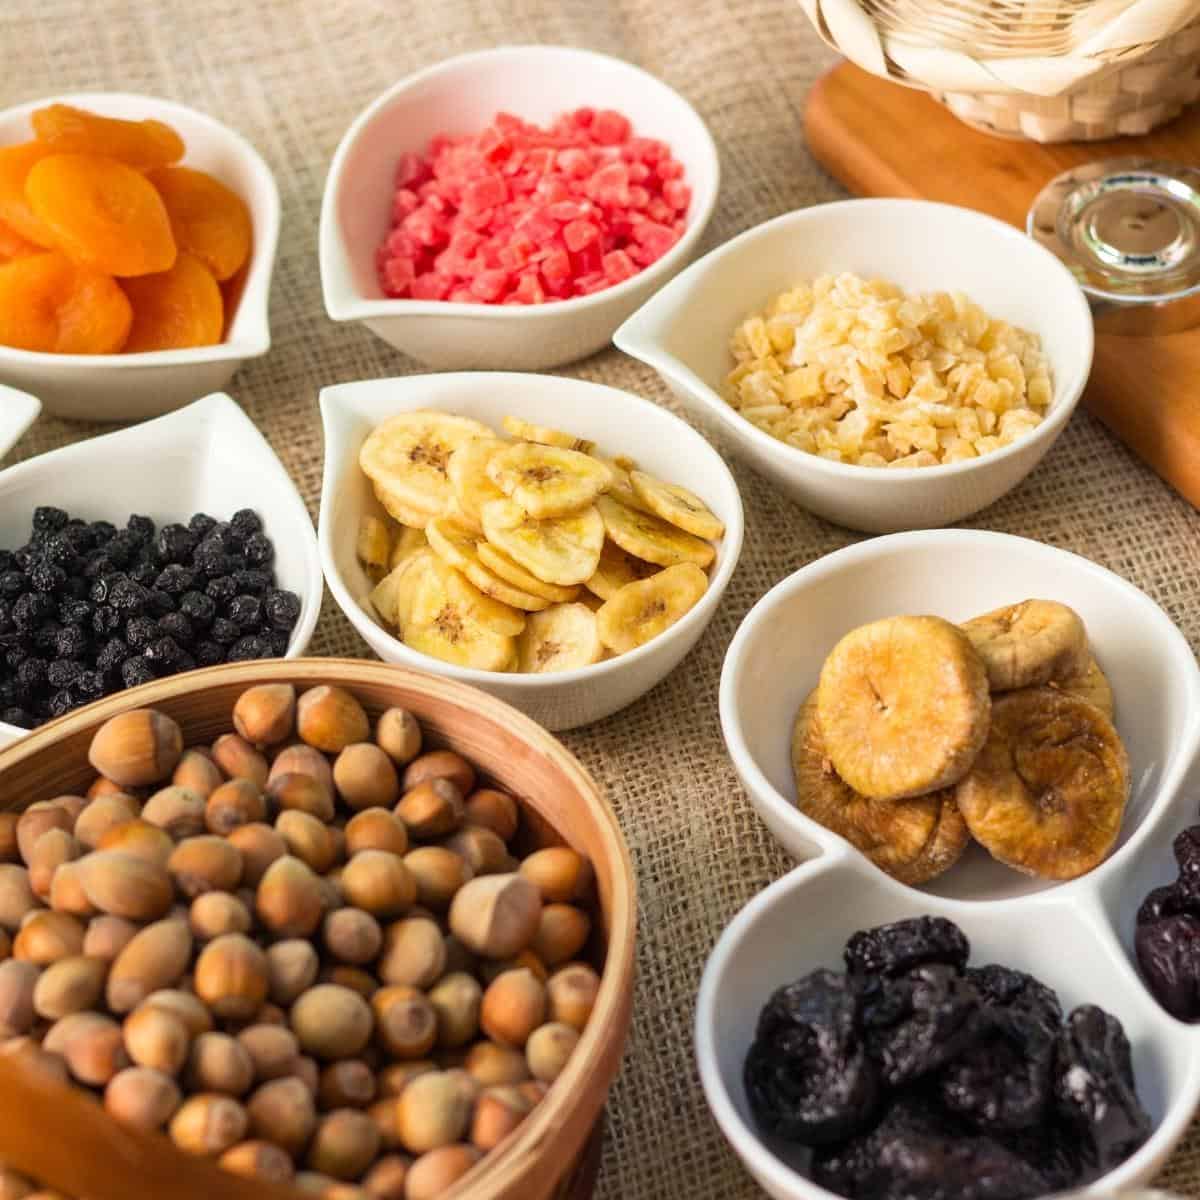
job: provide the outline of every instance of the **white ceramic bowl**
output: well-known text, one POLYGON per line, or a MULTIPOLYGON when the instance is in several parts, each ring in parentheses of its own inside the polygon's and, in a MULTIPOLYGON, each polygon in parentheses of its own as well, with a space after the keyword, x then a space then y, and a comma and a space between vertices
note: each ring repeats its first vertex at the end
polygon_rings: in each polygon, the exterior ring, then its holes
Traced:
POLYGON ((322 389, 320 400, 325 434, 325 459, 319 526, 320 559, 330 591, 353 625, 381 658, 474 684, 527 713, 550 730, 564 730, 599 720, 630 704, 661 681, 691 649, 712 618, 741 553, 744 515, 736 483, 722 459, 697 432, 666 410, 623 390, 570 379, 514 373, 454 373, 341 384, 322 389), (584 668, 550 674, 507 674, 463 668, 414 652, 390 634, 363 605, 373 585, 355 558, 355 534, 363 514, 384 514, 357 462, 360 447, 373 427, 396 412, 420 408, 440 409, 471 417, 498 428, 504 415, 514 415, 594 440, 603 453, 632 455, 648 472, 685 486, 699 494, 727 528, 710 571, 710 585, 698 604, 671 628, 639 649, 584 668))
MULTIPOLYGON (((286 657, 300 656, 307 647, 318 618, 322 597, 321 572, 313 524, 295 487, 273 451, 241 408, 226 394, 214 394, 160 418, 46 453, 0 472, 0 547, 14 548, 27 542, 34 508, 51 504, 85 520, 110 520, 121 528, 132 513, 148 516, 158 524, 186 519, 199 510, 224 520, 243 507, 258 513, 275 548, 274 568, 278 586, 295 592, 302 603, 286 657)), ((0 722, 0 747, 26 731, 0 722)))
POLYGON ((805 508, 837 524, 872 533, 951 524, 994 502, 1021 481, 1043 457, 1067 423, 1089 376, 1094 333, 1087 301, 1067 268, 1051 253, 1012 226, 968 209, 917 200, 867 199, 832 203, 792 212, 748 230, 697 261, 623 324, 612 339, 620 349, 652 366, 705 426, 724 437, 742 458, 805 508), (737 325, 779 293, 822 274, 848 272, 889 280, 910 291, 963 291, 992 315, 1038 333, 1053 368, 1054 397, 1048 416, 1029 434, 1012 445, 970 461, 925 468, 872 468, 832 462, 777 440, 737 413, 723 398, 724 381, 733 364, 728 342, 737 325))
POLYGON ((401 80, 357 116, 334 153, 325 188, 320 225, 320 266, 326 311, 334 321, 362 321, 390 345, 437 369, 479 368, 541 370, 590 354, 608 343, 616 327, 688 261, 712 213, 718 189, 719 166, 715 145, 699 114, 675 91, 639 68, 611 57, 566 46, 504 46, 457 56, 401 80), (632 278, 590 296, 532 306, 505 306, 386 298, 376 276, 375 251, 388 232, 397 161, 403 152, 423 152, 434 134, 450 131, 463 135, 480 131, 502 110, 541 124, 580 106, 616 107, 632 120, 634 134, 662 139, 684 166, 692 195, 685 233, 662 258, 632 278))
POLYGON ((1035 541, 992 532, 938 529, 872 539, 825 556, 778 583, 749 612, 728 648, 719 691, 722 729, 735 770, 756 810, 786 850, 801 860, 817 853, 854 862, 860 873, 882 881, 885 875, 841 838, 798 812, 789 745, 795 713, 817 682, 823 660, 842 635, 861 624, 892 615, 930 613, 956 622, 1031 597, 1054 599, 1072 606, 1084 620, 1095 657, 1112 684, 1115 697, 1115 723, 1129 753, 1132 789, 1119 842, 1111 857, 1087 876, 1057 885, 1018 874, 973 845, 956 865, 922 890, 958 900, 1000 900, 1046 891, 1087 895, 1105 875, 1122 871, 1153 832, 1200 749, 1200 671, 1185 639, 1153 601, 1120 577, 1081 557, 1035 541))
POLYGON ((224 341, 216 346, 114 355, 69 355, 38 353, 0 346, 0 379, 38 394, 50 414, 69 419, 102 421, 137 420, 165 413, 224 387, 244 360, 265 354, 269 348, 268 300, 280 223, 280 199, 274 179, 262 156, 239 133, 200 112, 171 101, 131 93, 101 92, 45 97, 0 112, 0 146, 31 139, 30 113, 52 103, 70 104, 120 119, 161 119, 175 128, 187 144, 183 165, 209 172, 239 194, 249 206, 253 223, 253 246, 235 316, 224 341))
POLYGON ((0 458, 1 460, 36 420, 42 409, 40 401, 32 395, 0 384, 0 458))

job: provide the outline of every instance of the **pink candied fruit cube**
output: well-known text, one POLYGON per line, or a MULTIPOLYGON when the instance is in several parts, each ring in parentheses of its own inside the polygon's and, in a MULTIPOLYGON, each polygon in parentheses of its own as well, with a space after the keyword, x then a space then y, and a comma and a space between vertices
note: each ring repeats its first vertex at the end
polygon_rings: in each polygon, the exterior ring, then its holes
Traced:
POLYGON ((558 236, 559 224, 552 219, 543 207, 529 207, 518 220, 516 227, 537 243, 543 245, 558 236))
POLYGON ((638 223, 633 232, 634 240, 652 256, 651 262, 660 257, 676 243, 679 235, 671 227, 651 221, 638 223))
POLYGON ((469 286, 472 293, 478 298, 487 302, 496 302, 509 288, 510 276, 507 271, 500 269, 490 269, 481 271, 475 276, 469 286))
POLYGON ((570 189, 565 181, 557 177, 546 176, 539 180, 536 187, 537 194, 548 206, 568 201, 572 195, 570 189))
POLYGON ((612 208, 622 208, 630 205, 630 192, 628 168, 625 163, 618 161, 607 165, 596 171, 589 182, 588 193, 596 202, 612 208))
POLYGON ((421 202, 416 192, 408 188, 398 188, 394 196, 392 207, 392 216, 393 222, 397 222, 420 206, 421 202))
POLYGON ((444 275, 430 271, 416 277, 411 286, 411 295, 413 299, 428 300, 444 300, 450 292, 452 285, 451 279, 444 275))
POLYGON ((389 295, 402 296, 406 293, 416 276, 414 262, 412 258, 397 256, 389 259, 385 262, 383 269, 383 283, 384 289, 389 295))
POLYGON ((529 304, 539 304, 544 302, 546 297, 536 269, 529 272, 523 272, 519 275, 513 296, 521 302, 529 304))
POLYGON ((688 209, 691 199, 691 188, 676 178, 665 182, 662 189, 662 195, 665 202, 678 212, 684 212, 688 209))
POLYGON ((556 159, 556 165, 566 176, 583 179, 592 174, 594 164, 591 155, 586 151, 577 147, 569 147, 558 152, 556 159))
POLYGON ((615 250, 603 256, 603 268, 605 276, 610 284, 616 284, 638 273, 638 267, 624 250, 615 250))
POLYGON ((579 252, 585 247, 598 241, 600 237, 600 228, 589 220, 572 220, 563 227, 563 239, 568 250, 572 252, 579 252))
POLYGON ((655 163, 654 169, 659 178, 664 181, 681 178, 684 174, 684 168, 682 164, 668 156, 655 163))
POLYGON ((541 264, 541 272, 548 286, 553 288, 569 280, 571 276, 571 263, 566 250, 556 248, 546 255, 541 264))
POLYGON ((595 109, 590 107, 585 106, 577 109, 571 114, 571 118, 575 125, 581 128, 586 128, 592 124, 596 115, 595 109))
POLYGON ((406 152, 400 156, 395 177, 395 185, 397 189, 408 189, 427 180, 430 174, 430 169, 426 160, 416 153, 406 152))
POLYGON ((465 215, 472 215, 493 208, 507 200, 507 189, 503 178, 497 175, 488 175, 466 183, 463 188, 461 210, 465 215))
POLYGON ((503 132, 493 125, 485 129, 479 136, 477 140, 477 147, 483 157, 492 162, 499 162, 508 158, 513 150, 513 144, 503 132))
POLYGON ((629 120, 621 113, 609 109, 597 111, 590 125, 590 135, 597 143, 609 145, 619 144, 629 139, 631 128, 629 120))
POLYGON ((590 213, 591 205, 574 200, 563 200, 547 206, 546 211, 547 215, 557 222, 564 223, 575 221, 585 217, 590 213))

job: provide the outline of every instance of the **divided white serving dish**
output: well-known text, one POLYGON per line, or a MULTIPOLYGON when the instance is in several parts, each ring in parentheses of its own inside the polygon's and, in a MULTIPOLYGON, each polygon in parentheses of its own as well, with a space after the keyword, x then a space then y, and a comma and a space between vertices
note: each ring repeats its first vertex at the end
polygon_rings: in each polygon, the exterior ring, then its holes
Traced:
MULTIPOLYGON (((274 569, 278 586, 295 592, 302 608, 285 657, 301 656, 309 643, 318 618, 322 597, 322 581, 315 532, 301 497, 276 455, 243 410, 227 395, 218 393, 197 401, 172 414, 45 453, 0 472, 0 546, 13 549, 28 541, 34 507, 53 505, 85 520, 110 520, 121 529, 132 513, 150 517, 157 524, 184 521, 199 510, 224 520, 243 507, 257 511, 275 548, 274 569)), ((0 722, 0 747, 25 734, 25 730, 0 722)))
POLYGON ((100 421, 138 420, 168 412, 225 387, 244 360, 265 354, 270 346, 268 302, 280 225, 280 199, 275 180, 264 159, 242 135, 209 116, 173 101, 124 92, 86 92, 40 98, 0 112, 0 146, 33 139, 29 116, 34 110, 56 103, 69 104, 121 119, 157 119, 172 125, 187 144, 183 165, 208 172, 238 193, 249 207, 253 224, 251 259, 239 276, 243 276, 235 317, 219 345, 131 354, 71 355, 40 353, 0 346, 0 379, 38 394, 49 413, 68 419, 100 421))
POLYGON ((768 1194, 786 1200, 813 1200, 830 1195, 799 1174, 806 1162, 797 1148, 759 1136, 747 1107, 740 1074, 759 1011, 774 989, 820 966, 839 967, 845 938, 858 929, 928 912, 958 922, 972 941, 972 965, 995 961, 1034 973, 1059 992, 1065 1011, 1081 1003, 1096 1003, 1119 1016, 1130 1039, 1140 1094, 1154 1121, 1154 1133, 1143 1149, 1103 1180, 1104 1191, 1149 1181, 1185 1131, 1200 1100, 1200 1029, 1177 1021, 1160 1008, 1139 978, 1132 954, 1134 915, 1148 889, 1175 876, 1169 843, 1181 829, 1197 821, 1196 800, 1183 786, 1200 750, 1200 671, 1185 639, 1153 601, 1117 575, 1076 555, 1026 539, 990 532, 932 530, 873 539, 828 555, 777 584, 749 613, 727 651, 720 692, 722 726, 733 763, 752 802, 782 846, 804 863, 755 897, 723 932, 706 966, 698 998, 695 1044, 706 1097, 726 1137, 768 1194), (976 845, 946 874, 921 889, 897 884, 843 840, 796 810, 789 749, 795 711, 815 685, 822 661, 839 637, 864 622, 902 613, 932 613, 956 621, 1033 596, 1061 600, 1081 613, 1096 657, 1114 687, 1117 727, 1129 751, 1132 791, 1119 844, 1107 860, 1077 880, 1058 883, 1029 879, 993 861, 976 845))
POLYGON ((40 401, 35 397, 25 392, 0 384, 0 458, 1 460, 38 418, 42 407, 40 401))
POLYGON ((724 462, 703 437, 671 412, 628 392, 598 384, 551 376, 495 372, 465 372, 348 383, 323 388, 320 399, 325 435, 325 460, 318 534, 325 579, 343 612, 380 658, 470 683, 521 709, 552 731, 560 731, 597 721, 630 704, 662 680, 694 646, 714 614, 741 552, 744 513, 736 483, 724 462), (726 526, 703 598, 679 622, 641 648, 584 668, 549 674, 495 673, 460 667, 417 653, 395 638, 369 611, 367 598, 373 586, 355 556, 356 530, 363 514, 385 515, 358 463, 359 448, 373 427, 399 411, 434 408, 478 419, 501 432, 502 417, 512 415, 594 440, 602 454, 631 456, 648 472, 696 491, 726 526))

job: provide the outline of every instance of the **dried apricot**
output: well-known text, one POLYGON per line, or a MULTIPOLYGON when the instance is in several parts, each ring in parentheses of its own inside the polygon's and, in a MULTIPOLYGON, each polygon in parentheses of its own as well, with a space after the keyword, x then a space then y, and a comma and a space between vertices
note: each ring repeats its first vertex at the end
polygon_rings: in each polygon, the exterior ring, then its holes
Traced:
POLYGON ((54 104, 32 113, 31 120, 37 140, 49 146, 54 153, 79 153, 99 155, 117 159, 136 168, 147 169, 173 163, 182 158, 185 150, 184 142, 176 131, 165 123, 155 120, 132 121, 106 117, 65 104, 54 104))
POLYGON ((33 165, 50 153, 47 147, 35 142, 0 147, 0 219, 23 238, 45 248, 54 248, 54 236, 34 214, 25 196, 26 179, 33 165))
POLYGON ((43 252, 43 248, 24 238, 11 227, 0 221, 0 262, 3 262, 43 252))
POLYGON ((242 198, 209 174, 186 167, 164 167, 147 175, 163 199, 178 248, 199 258, 219 282, 230 278, 249 257, 252 229, 250 213, 242 198))
POLYGON ((163 273, 125 280, 122 285, 133 306, 133 325, 125 345, 126 352, 140 352, 217 344, 222 338, 224 314, 220 288, 207 268, 194 256, 184 253, 179 255, 173 268, 163 273))
POLYGON ((157 191, 140 172, 114 159, 85 154, 53 154, 35 163, 26 178, 25 193, 34 214, 53 234, 60 249, 75 261, 107 274, 126 277, 167 271, 175 262, 176 248, 165 208, 157 191))
POLYGON ((130 302, 112 278, 71 262, 63 255, 52 251, 21 258, 0 266, 0 344, 27 350, 71 354, 105 354, 120 351, 129 331, 132 318, 130 302))

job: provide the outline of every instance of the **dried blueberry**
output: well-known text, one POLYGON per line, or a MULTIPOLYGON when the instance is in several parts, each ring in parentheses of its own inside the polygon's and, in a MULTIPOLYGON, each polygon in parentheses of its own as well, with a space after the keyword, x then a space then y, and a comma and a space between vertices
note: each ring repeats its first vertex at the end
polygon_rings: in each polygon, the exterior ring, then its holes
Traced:
POLYGON ((85 600, 65 599, 59 604, 59 618, 62 624, 84 626, 90 624, 93 607, 91 603, 85 600))
POLYGON ((34 650, 43 655, 50 656, 55 653, 58 636, 64 627, 58 622, 53 620, 47 620, 32 631, 31 640, 34 650))
POLYGON ((95 659, 96 668, 103 672, 115 672, 130 655, 130 648, 122 638, 111 638, 102 646, 95 659))
POLYGON ((130 536, 140 544, 148 543, 153 539, 156 527, 154 521, 145 516, 134 514, 129 517, 126 523, 125 530, 130 536))
POLYGON ((201 668, 221 664, 227 659, 225 649, 216 642, 209 640, 203 640, 196 645, 195 656, 197 663, 201 668))
POLYGON ((269 538, 261 533, 255 533, 245 540, 243 552, 248 563, 253 567, 260 567, 270 563, 274 556, 274 548, 269 538))
POLYGON ((106 638, 117 632, 122 623, 122 615, 110 605, 103 604, 96 607, 93 612, 91 624, 94 634, 100 638, 106 638))
POLYGON ((238 593, 236 582, 231 575, 223 575, 209 580, 205 588, 205 594, 219 605, 228 604, 238 593))
POLYGON ((157 566, 151 562, 139 562, 130 567, 128 573, 130 579, 142 586, 148 588, 154 584, 160 572, 157 566))
POLYGON ((89 640, 85 632, 79 626, 69 625, 61 628, 57 634, 55 641, 55 653, 62 658, 83 658, 88 650, 89 640))
POLYGON ((143 612, 147 602, 147 589, 125 576, 117 576, 109 589, 107 603, 121 614, 122 619, 128 619, 143 612))
POLYGON ((192 567, 210 579, 229 574, 233 568, 233 559, 226 551, 222 542, 211 535, 197 547, 192 557, 192 567))
POLYGON ((26 592, 18 597, 12 608, 12 621, 18 631, 30 633, 54 612, 54 605, 48 596, 41 593, 26 592))
POLYGON ((271 655, 275 657, 285 657, 291 640, 289 631, 274 629, 265 635, 271 647, 271 655))
POLYGON ((1143 975, 1153 995, 1167 1011, 1181 1020, 1194 1021, 1200 1018, 1200 918, 1189 914, 1182 914, 1138 926, 1135 935, 1135 952, 1143 975))
POLYGON ((178 597, 197 588, 201 582, 197 573, 190 568, 177 564, 173 564, 166 567, 157 577, 154 584, 156 588, 173 597, 178 597))
POLYGON ((161 671, 172 668, 177 664, 182 652, 181 648, 175 640, 167 635, 152 641, 143 651, 143 657, 157 669, 161 671))
POLYGON ((218 617, 213 622, 209 632, 212 640, 224 646, 230 646, 241 637, 241 632, 238 626, 224 617, 218 617))
POLYGON ((55 594, 61 591, 65 585, 67 577, 65 572, 62 568, 45 562, 37 563, 29 572, 28 577, 30 582, 36 591, 47 594, 55 594))
POLYGON ((268 589, 263 599, 263 607, 266 618, 274 628, 291 631, 300 616, 301 606, 299 598, 292 592, 280 589, 268 589))
POLYGON ((253 568, 236 571, 232 577, 239 593, 244 593, 261 596, 273 583, 273 577, 270 571, 253 568))
POLYGON ((52 565, 60 567, 69 572, 75 566, 77 555, 69 539, 64 534, 58 534, 48 539, 43 549, 42 554, 43 561, 52 565))
POLYGON ((124 569, 134 562, 138 555, 139 543, 129 533, 120 533, 113 537, 106 545, 104 549, 104 556, 113 568, 124 569))
POLYGON ((175 612, 167 614, 158 620, 158 627, 162 634, 172 637, 181 647, 190 645, 194 640, 194 630, 192 624, 186 616, 179 612, 175 612))
POLYGON ((64 715, 77 705, 69 690, 63 689, 53 693, 45 704, 47 717, 55 718, 64 715))
POLYGON ((227 661, 231 662, 267 658, 271 656, 272 650, 270 642, 261 636, 246 636, 241 638, 230 647, 227 656, 227 661))
POLYGON ((50 506, 39 506, 34 509, 32 520, 32 529, 35 534, 55 533, 63 528, 69 520, 69 514, 62 509, 50 506))
POLYGON ((217 606, 212 598, 198 591, 193 590, 181 595, 179 602, 179 612, 190 620, 195 628, 203 629, 208 627, 216 616, 217 606))
POLYGON ((1200 826, 1192 826, 1181 831, 1173 841, 1173 850, 1179 869, 1178 883, 1183 890, 1192 895, 1200 894, 1200 826))
POLYGON ((125 640, 134 651, 141 651, 159 635, 157 622, 152 618, 144 616, 139 616, 128 621, 125 626, 125 640))
POLYGON ((959 968, 964 966, 969 956, 969 944, 964 934, 954 923, 944 918, 927 916, 903 920, 856 933, 847 941, 844 956, 848 971, 870 974, 899 975, 921 964, 940 963, 959 968))
POLYGON ((203 539, 217 523, 213 517, 203 513, 197 513, 192 516, 187 525, 188 530, 198 539, 203 539))
POLYGON ((197 537, 183 524, 172 523, 165 525, 159 530, 155 543, 156 557, 161 564, 182 564, 188 562, 197 544, 197 537))
POLYGON ((27 658, 15 669, 16 681, 25 692, 33 692, 45 685, 47 681, 48 665, 44 660, 35 658, 27 658))
POLYGON ((226 609, 226 617, 234 623, 244 632, 248 632, 257 628, 262 620, 262 603, 258 597, 250 595, 238 595, 228 605, 226 609))
POLYGON ((100 698, 105 694, 105 686, 102 674, 94 670, 85 670, 78 675, 69 689, 78 699, 80 703, 87 703, 100 698))
POLYGON ((176 609, 176 599, 164 591, 156 588, 147 588, 145 592, 145 611, 149 616, 160 618, 176 609))
POLYGON ((47 670, 47 682, 53 689, 64 689, 70 686, 85 668, 82 662, 75 660, 58 660, 49 664, 47 670))
POLYGON ((253 535, 261 532, 262 528, 261 520, 253 510, 247 509, 241 509, 234 513, 229 523, 229 530, 234 539, 239 542, 244 542, 253 535))
POLYGON ((151 681, 156 677, 150 665, 144 658, 135 657, 126 660, 121 666, 121 674, 122 680, 126 687, 135 687, 151 681))

